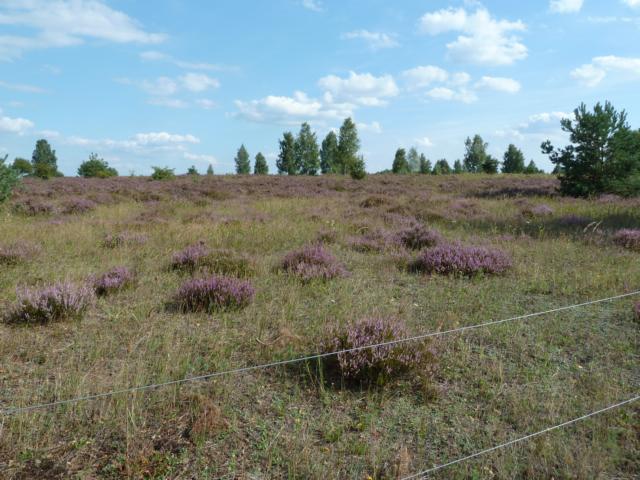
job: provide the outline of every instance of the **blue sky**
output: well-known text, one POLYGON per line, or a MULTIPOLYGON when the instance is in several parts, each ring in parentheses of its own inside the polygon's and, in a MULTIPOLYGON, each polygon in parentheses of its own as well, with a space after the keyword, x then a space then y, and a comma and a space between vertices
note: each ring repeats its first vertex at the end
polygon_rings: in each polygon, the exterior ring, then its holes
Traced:
POLYGON ((415 146, 433 160, 462 158, 465 138, 479 132, 490 145, 490 153, 500 157, 509 143, 514 143, 546 170, 552 167, 538 149, 542 139, 564 142, 558 120, 580 104, 607 100, 628 111, 631 126, 640 127, 640 0, 565 0, 460 2, 429 1, 229 0, 153 0, 0 0, 0 155, 30 157, 36 139, 47 138, 58 153, 59 168, 70 176, 91 151, 99 153, 122 173, 148 174, 152 165, 175 167, 180 174, 193 164, 203 171, 211 162, 217 174, 231 172, 236 149, 244 142, 252 157, 259 151, 266 155, 273 172, 280 134, 308 120, 320 138, 351 115, 358 124, 368 172, 389 168, 396 148, 415 146))

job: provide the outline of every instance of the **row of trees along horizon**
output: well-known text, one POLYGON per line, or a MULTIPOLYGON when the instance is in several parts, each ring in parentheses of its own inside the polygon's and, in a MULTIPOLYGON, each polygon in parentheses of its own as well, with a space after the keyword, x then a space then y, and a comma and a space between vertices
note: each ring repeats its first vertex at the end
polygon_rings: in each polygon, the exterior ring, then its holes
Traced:
MULTIPOLYGON (((602 105, 598 102, 590 112, 584 103, 574 110, 574 118, 563 118, 560 123, 562 130, 569 134, 571 144, 561 149, 555 149, 549 140, 542 143, 541 148, 555 166, 553 173, 558 175, 563 193, 576 196, 588 196, 601 193, 614 193, 627 196, 640 194, 640 130, 632 130, 628 124, 626 111, 617 112, 609 101, 602 105)), ((279 175, 309 175, 326 174, 349 175, 355 179, 362 179, 366 174, 364 157, 359 155, 360 143, 356 126, 351 118, 346 118, 337 135, 333 130, 328 133, 319 147, 316 135, 307 122, 303 123, 297 135, 287 130, 279 142, 279 152, 276 163, 279 175)), ((467 173, 506 174, 520 173, 529 174, 543 173, 532 160, 526 164, 523 152, 513 144, 508 145, 501 162, 486 152, 488 145, 479 134, 465 140, 465 156, 450 166, 446 159, 437 160, 434 164, 415 148, 397 150, 390 170, 385 170, 378 173, 409 174, 413 173, 438 175, 467 173)), ((22 177, 35 177, 43 179, 64 176, 57 168, 57 157, 47 140, 41 139, 36 142, 31 161, 16 157, 12 165, 5 165, 8 155, 0 159, 0 201, 7 197, 12 187, 22 177)), ((78 175, 87 178, 104 178, 118 176, 118 171, 93 152, 78 168, 78 175)), ((243 144, 238 150, 235 159, 236 174, 252 174, 250 155, 243 144)), ((266 175, 270 171, 265 157, 260 151, 255 157, 253 171, 254 175, 266 175)), ((174 168, 153 167, 152 179, 161 180, 175 177, 174 168)), ((187 175, 200 175, 194 165, 187 170, 187 175)), ((213 168, 210 164, 206 174, 213 175, 213 168)))

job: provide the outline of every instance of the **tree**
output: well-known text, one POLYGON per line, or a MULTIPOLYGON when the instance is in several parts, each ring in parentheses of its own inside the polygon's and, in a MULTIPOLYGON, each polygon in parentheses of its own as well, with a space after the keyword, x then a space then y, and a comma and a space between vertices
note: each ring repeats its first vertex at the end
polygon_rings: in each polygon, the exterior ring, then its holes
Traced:
POLYGON ((539 169, 538 168, 533 160, 530 160, 529 164, 524 168, 522 173, 529 174, 536 174, 543 173, 545 172, 539 169))
POLYGON ((524 156, 521 150, 517 148, 514 144, 509 144, 509 145, 503 156, 502 173, 523 173, 525 169, 525 161, 524 156))
POLYGON ((462 163, 459 159, 456 159, 454 163, 453 172, 455 174, 460 174, 464 172, 464 169, 462 163))
POLYGON ((400 148, 396 151, 392 167, 392 172, 395 174, 404 174, 409 173, 409 165, 406 156, 406 152, 404 148, 400 148))
POLYGON ((419 165, 419 173, 424 174, 430 174, 432 170, 432 166, 430 161, 426 158, 424 154, 420 154, 419 165))
POLYGON ((360 147, 360 142, 358 136, 357 127, 350 117, 344 120, 339 132, 338 152, 336 173, 345 174, 350 173, 358 159, 357 155, 360 147))
POLYGON ((79 176, 87 178, 106 178, 115 176, 119 176, 117 170, 109 166, 107 162, 94 153, 91 153, 88 159, 81 164, 77 172, 79 176))
POLYGON ((187 175, 198 176, 200 175, 195 165, 193 165, 189 167, 187 171, 187 175))
POLYGON ((40 139, 36 143, 32 156, 33 175, 40 178, 47 179, 57 176, 63 176, 57 169, 57 158, 54 150, 52 150, 50 144, 44 139, 40 139))
POLYGON ((295 138, 291 132, 285 132, 283 135, 283 139, 279 141, 280 151, 276 164, 279 174, 295 175, 297 172, 295 158, 295 138))
POLYGON ((28 176, 33 174, 33 165, 26 159, 17 156, 14 160, 12 167, 21 177, 28 176))
POLYGON ((556 150, 548 139, 541 144, 542 153, 547 154, 559 173, 561 191, 565 194, 584 197, 606 192, 628 195, 640 192, 640 131, 632 131, 627 123, 625 110, 618 112, 609 101, 602 105, 598 102, 590 112, 584 103, 574 110, 574 119, 565 118, 560 121, 562 130, 569 134, 571 144, 564 148, 556 150))
POLYGON ((250 158, 248 153, 243 143, 238 150, 236 156, 234 160, 236 165, 236 174, 250 174, 251 169, 250 162, 250 158))
POLYGON ((418 173, 420 169, 420 157, 416 148, 411 146, 407 155, 407 159, 410 173, 418 173))
POLYGON ((499 160, 494 157, 488 154, 481 167, 483 173, 494 174, 498 173, 499 167, 499 160))
POLYGON ((3 156, 5 157, 0 157, 0 203, 6 200, 11 194, 14 188, 19 181, 19 176, 18 172, 9 166, 5 164, 8 157, 8 155, 3 156))
POLYGON ((268 165, 264 156, 260 151, 255 157, 254 172, 255 175, 268 175, 268 165))
POLYGON ((315 133, 311 131, 310 125, 305 122, 302 124, 295 143, 295 161, 298 172, 304 175, 316 175, 320 167, 320 161, 319 150, 315 133))
POLYGON ((444 158, 437 161, 436 162, 433 169, 433 174, 435 175, 439 175, 450 174, 451 172, 451 168, 446 159, 445 160, 444 158))
POLYGON ((214 174, 214 170, 212 164, 209 164, 206 174, 209 176, 213 176, 214 174))
POLYGON ((476 134, 473 139, 467 138, 465 142, 465 149, 466 149, 463 161, 464 169, 466 172, 473 173, 478 173, 482 172, 489 173, 497 173, 498 161, 494 158, 487 154, 488 144, 484 142, 481 136, 476 134))
POLYGON ((151 178, 154 180, 169 180, 175 178, 175 174, 174 169, 167 167, 160 167, 152 166, 153 172, 151 178))
POLYGON ((331 173, 335 173, 335 169, 337 165, 338 157, 338 138, 334 131, 330 131, 326 136, 322 142, 320 153, 320 165, 321 173, 326 174, 331 173))
POLYGON ((353 163, 350 169, 350 175, 353 179, 358 180, 365 179, 366 173, 364 157, 360 155, 356 159, 353 163))

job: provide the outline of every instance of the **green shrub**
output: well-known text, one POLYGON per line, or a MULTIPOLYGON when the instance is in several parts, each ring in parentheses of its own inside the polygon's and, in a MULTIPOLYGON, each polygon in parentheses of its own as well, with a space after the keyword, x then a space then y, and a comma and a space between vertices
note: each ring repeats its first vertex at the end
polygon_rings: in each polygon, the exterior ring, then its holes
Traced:
POLYGON ((3 157, 5 158, 0 158, 0 203, 6 200, 11 194, 14 188, 19 181, 19 176, 16 170, 4 164, 8 156, 3 157))
POLYGON ((117 170, 109 166, 107 162, 94 153, 91 153, 88 160, 82 163, 78 169, 78 175, 87 178, 106 178, 115 176, 119 176, 117 170))
POLYGON ((167 167, 161 168, 163 167, 155 167, 154 165, 153 170, 154 170, 151 176, 152 180, 169 180, 175 178, 175 174, 174 169, 167 167))

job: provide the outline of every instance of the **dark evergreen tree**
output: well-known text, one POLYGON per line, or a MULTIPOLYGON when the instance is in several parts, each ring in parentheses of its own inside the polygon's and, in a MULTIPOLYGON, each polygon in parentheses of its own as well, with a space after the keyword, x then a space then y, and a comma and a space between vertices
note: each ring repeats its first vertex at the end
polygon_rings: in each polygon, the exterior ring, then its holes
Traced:
POLYGON ((209 164, 206 174, 209 176, 215 175, 214 174, 214 170, 212 164, 209 164))
POLYGON ((459 159, 456 159, 454 163, 453 172, 455 174, 460 174, 464 172, 464 169, 462 163, 459 159))
POLYGON ((494 174, 498 173, 499 167, 499 160, 494 157, 490 155, 487 155, 481 167, 483 173, 494 174))
POLYGON ((528 174, 536 174, 543 173, 545 172, 538 168, 533 160, 530 160, 529 164, 523 169, 523 173, 528 174))
POLYGON ((440 175, 449 174, 451 173, 451 168, 446 159, 442 158, 444 159, 437 160, 434 166, 432 174, 436 175, 440 175))
POLYGON ((280 152, 276 164, 279 174, 283 174, 294 175, 298 173, 296 166, 295 145, 295 138, 291 132, 285 132, 283 135, 283 139, 279 141, 280 152))
POLYGON ((337 167, 338 153, 338 139, 334 131, 330 131, 323 140, 320 152, 320 169, 323 174, 336 173, 335 168, 337 167))
POLYGON ((236 167, 236 174, 250 174, 251 170, 250 159, 249 154, 246 149, 244 145, 241 145, 237 152, 235 159, 234 159, 236 167))
POLYGON ((502 173, 523 173, 525 169, 525 161, 524 156, 521 150, 517 148, 514 144, 509 144, 509 145, 503 156, 502 173))
POLYGON ((409 165, 407 160, 406 153, 405 149, 400 148, 396 151, 392 167, 392 172, 395 174, 405 174, 410 172, 409 165))
POLYGON ((193 165, 189 167, 187 171, 187 175, 198 176, 200 175, 195 165, 193 165))
POLYGON ((256 175, 268 175, 268 165, 266 159, 263 154, 260 152, 255 156, 254 173, 256 175))
POLYGON ((55 150, 52 150, 50 145, 46 139, 39 139, 36 143, 32 156, 33 175, 40 178, 46 179, 62 175, 57 168, 57 159, 55 150))
POLYGON ((419 172, 422 174, 430 174, 432 171, 432 166, 430 161, 426 158, 424 154, 420 154, 419 165, 419 172))
POLYGON ((353 163, 350 169, 350 175, 353 179, 360 180, 365 178, 366 174, 365 164, 364 157, 360 155, 356 159, 353 163))
POLYGON ((298 173, 305 175, 316 175, 320 167, 320 159, 319 150, 315 133, 311 131, 310 125, 306 122, 302 124, 295 143, 295 161, 298 173))

